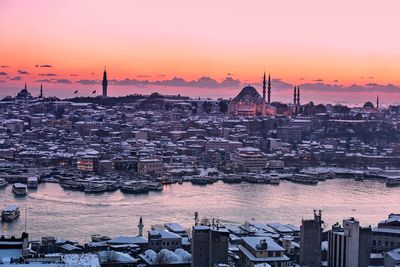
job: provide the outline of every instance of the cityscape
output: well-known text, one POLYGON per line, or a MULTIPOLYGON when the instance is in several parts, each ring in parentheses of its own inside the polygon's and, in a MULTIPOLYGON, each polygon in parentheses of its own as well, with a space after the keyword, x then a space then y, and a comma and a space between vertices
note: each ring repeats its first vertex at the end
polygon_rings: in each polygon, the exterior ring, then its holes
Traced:
POLYGON ((114 5, 107 1, 7 1, 0 1, 0 32, 6 41, 0 45, 0 266, 52 267, 96 266, 291 267, 400 267, 400 88, 397 43, 391 18, 399 4, 394 1, 378 8, 381 25, 387 36, 365 19, 378 7, 362 2, 329 4, 258 1, 247 4, 206 2, 202 5, 181 3, 122 1, 114 5), (320 20, 321 26, 305 18, 293 30, 282 21, 271 33, 277 41, 259 35, 257 31, 276 18, 299 10, 320 20), (364 31, 374 33, 389 44, 363 43, 364 31), (268 11, 276 11, 270 18, 256 26, 249 19, 268 11), (332 42, 331 36, 350 36, 357 33, 357 37, 348 41, 346 45, 332 42), (299 28, 305 37, 301 40, 286 39, 289 30, 295 37, 299 28), (332 27, 330 18, 339 12, 344 20, 332 27), (331 27, 331 33, 314 37, 320 27, 331 27), (286 61, 292 46, 297 47, 299 55, 286 61), (31 38, 20 51, 22 32, 31 38), (335 67, 345 56, 349 63, 340 70, 335 67), (244 26, 237 22, 237 15, 251 11, 243 16, 244 26), (198 17, 209 16, 208 20, 198 24, 198 17), (320 41, 326 43, 324 48, 312 46, 320 41), (237 54, 237 59, 228 59, 232 50, 237 54), (364 22, 356 32, 357 20, 364 22), (311 58, 303 63, 297 62, 303 57, 311 58), (26 14, 16 22, 16 14, 26 14), (40 18, 33 12, 43 11, 40 18), (249 61, 239 62, 246 55, 249 61))

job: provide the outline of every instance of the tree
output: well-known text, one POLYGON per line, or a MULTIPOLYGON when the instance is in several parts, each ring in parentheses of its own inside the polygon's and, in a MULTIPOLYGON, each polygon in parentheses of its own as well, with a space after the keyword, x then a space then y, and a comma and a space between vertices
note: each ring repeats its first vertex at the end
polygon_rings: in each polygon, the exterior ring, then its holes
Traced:
POLYGON ((227 113, 228 109, 228 103, 226 101, 222 100, 219 102, 219 108, 221 113, 227 113))

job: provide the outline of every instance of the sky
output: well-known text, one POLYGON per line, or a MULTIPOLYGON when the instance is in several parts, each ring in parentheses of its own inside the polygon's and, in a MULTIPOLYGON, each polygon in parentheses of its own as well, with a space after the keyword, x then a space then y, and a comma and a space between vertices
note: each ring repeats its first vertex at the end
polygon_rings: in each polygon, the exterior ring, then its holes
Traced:
POLYGON ((250 83, 261 92, 261 78, 264 71, 272 75, 272 100, 290 102, 292 98, 292 87, 299 83, 302 90, 302 102, 313 101, 317 103, 361 103, 375 100, 378 95, 382 104, 400 103, 400 19, 398 15, 400 1, 344 0, 329 1, 311 0, 282 0, 278 1, 266 0, 233 1, 219 0, 186 1, 182 0, 117 0, 113 1, 75 0, 0 0, 0 96, 15 95, 27 83, 32 94, 37 94, 42 82, 46 94, 70 98, 77 89, 80 95, 90 95, 94 89, 100 93, 102 73, 106 65, 110 82, 109 89, 110 95, 155 92, 188 95, 194 97, 230 98, 236 95, 243 86, 250 83))

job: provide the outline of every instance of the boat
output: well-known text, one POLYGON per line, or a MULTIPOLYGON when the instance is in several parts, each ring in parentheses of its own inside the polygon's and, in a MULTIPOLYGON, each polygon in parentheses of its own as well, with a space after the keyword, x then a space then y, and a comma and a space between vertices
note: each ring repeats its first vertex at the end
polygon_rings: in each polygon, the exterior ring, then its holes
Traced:
POLYGON ((279 174, 275 173, 271 173, 267 175, 267 180, 269 184, 275 185, 279 185, 280 183, 280 181, 279 174))
POLYGON ((151 191, 162 191, 163 189, 163 184, 159 182, 150 182, 152 181, 148 182, 147 181, 146 185, 149 189, 151 191))
POLYGON ((21 195, 26 195, 27 193, 27 186, 25 184, 19 183, 14 183, 12 189, 13 193, 16 195, 23 196, 21 195))
POLYGON ((223 182, 226 183, 241 183, 243 179, 242 178, 241 176, 233 174, 229 174, 224 176, 223 177, 223 182))
POLYGON ((106 192, 107 190, 107 184, 98 182, 89 182, 84 185, 84 192, 87 193, 99 193, 106 192))
POLYGON ((38 178, 34 176, 30 177, 28 177, 27 180, 27 187, 30 188, 36 189, 38 186, 38 178))
POLYGON ((290 181, 297 183, 309 185, 317 185, 318 183, 318 179, 314 178, 316 177, 300 174, 294 174, 294 175, 290 177, 290 181))
POLYGON ((104 181, 105 185, 106 183, 107 191, 112 192, 112 191, 116 191, 119 187, 118 181, 108 180, 104 181))
POLYGON ((393 187, 400 186, 400 176, 387 176, 386 181, 386 186, 389 187, 393 187))
POLYGON ((2 211, 1 218, 2 221, 11 221, 19 217, 20 213, 19 207, 15 205, 12 205, 8 206, 2 211))
POLYGON ((151 190, 141 181, 135 181, 133 182, 126 182, 122 184, 120 188, 121 192, 126 193, 140 194, 141 193, 147 193, 151 190))
POLYGON ((191 183, 197 185, 204 185, 211 184, 217 181, 217 179, 211 177, 201 176, 193 176, 191 180, 191 183))
POLYGON ((0 178, 0 188, 5 187, 7 185, 7 181, 3 178, 0 178))

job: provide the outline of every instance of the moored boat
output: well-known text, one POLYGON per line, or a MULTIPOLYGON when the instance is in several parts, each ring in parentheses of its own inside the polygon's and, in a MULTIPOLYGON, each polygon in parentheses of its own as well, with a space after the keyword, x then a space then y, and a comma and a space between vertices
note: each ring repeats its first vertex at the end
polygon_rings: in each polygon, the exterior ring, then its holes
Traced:
POLYGON ((232 174, 227 175, 223 176, 223 182, 228 183, 241 183, 242 181, 242 177, 238 175, 232 174))
POLYGON ((12 190, 14 194, 19 196, 26 195, 27 193, 27 186, 25 184, 19 183, 14 183, 12 189, 12 190))
POLYGON ((107 184, 103 183, 95 182, 89 182, 84 185, 84 192, 87 193, 99 193, 106 192, 107 190, 107 184))
POLYGON ((38 178, 34 176, 30 177, 28 177, 27 180, 27 187, 30 188, 36 189, 38 186, 38 178))
POLYGON ((1 218, 2 221, 11 221, 19 217, 20 213, 20 212, 19 208, 15 205, 11 205, 9 206, 8 206, 2 211, 1 218))
POLYGON ((0 188, 3 187, 5 187, 7 185, 7 181, 3 178, 0 178, 0 188))
POLYGON ((280 179, 279 174, 275 173, 271 173, 267 175, 267 182, 270 184, 275 185, 279 185, 280 183, 280 179))
POLYGON ((400 186, 400 176, 387 176, 386 181, 386 186, 389 187, 393 187, 400 186))
POLYGON ((138 194, 143 193, 147 193, 151 190, 141 181, 135 181, 133 182, 127 182, 123 183, 120 187, 121 192, 126 193, 138 194))
POLYGON ((314 178, 316 177, 306 175, 298 174, 294 174, 290 179, 290 181, 297 183, 309 185, 317 185, 318 183, 318 179, 314 178))

